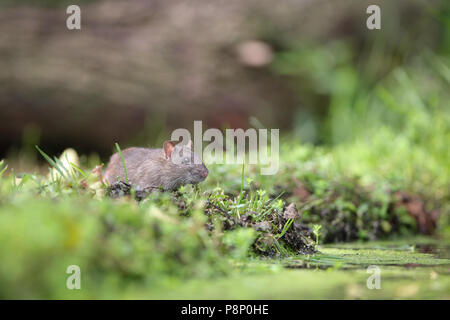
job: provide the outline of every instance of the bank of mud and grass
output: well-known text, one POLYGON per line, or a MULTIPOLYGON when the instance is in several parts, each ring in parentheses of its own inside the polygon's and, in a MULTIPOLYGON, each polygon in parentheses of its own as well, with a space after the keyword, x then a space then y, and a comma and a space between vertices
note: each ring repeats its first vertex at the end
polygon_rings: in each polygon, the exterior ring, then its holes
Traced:
POLYGON ((139 196, 124 183, 113 192, 101 182, 101 170, 92 163, 86 163, 64 169, 61 162, 54 160, 49 175, 2 171, 0 182, 0 239, 5 245, 1 247, 0 285, 2 298, 183 298, 290 298, 387 298, 448 297, 448 257, 424 249, 425 244, 448 248, 448 204, 445 200, 448 195, 437 187, 421 194, 404 180, 402 184, 388 177, 376 177, 371 170, 364 176, 353 175, 350 170, 338 170, 332 165, 340 160, 335 155, 306 146, 296 146, 288 157, 283 157, 279 175, 269 177, 259 176, 257 167, 209 165, 211 176, 199 186, 185 186, 174 192, 157 192, 139 196), (83 290, 78 292, 65 289, 68 265, 79 265, 83 274, 83 290), (370 290, 366 288, 367 268, 372 264, 382 269, 383 290, 370 290), (420 241, 408 238, 422 233, 428 235, 420 241), (407 239, 389 244, 383 241, 396 238, 407 239))

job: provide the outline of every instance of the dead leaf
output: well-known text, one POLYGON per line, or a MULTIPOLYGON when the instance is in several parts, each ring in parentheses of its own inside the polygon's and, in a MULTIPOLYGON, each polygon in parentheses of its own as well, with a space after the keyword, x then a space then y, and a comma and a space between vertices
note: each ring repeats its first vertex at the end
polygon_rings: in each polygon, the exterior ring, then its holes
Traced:
POLYGON ((286 208, 283 214, 283 217, 286 219, 295 219, 299 218, 300 215, 296 207, 295 203, 290 203, 286 208))

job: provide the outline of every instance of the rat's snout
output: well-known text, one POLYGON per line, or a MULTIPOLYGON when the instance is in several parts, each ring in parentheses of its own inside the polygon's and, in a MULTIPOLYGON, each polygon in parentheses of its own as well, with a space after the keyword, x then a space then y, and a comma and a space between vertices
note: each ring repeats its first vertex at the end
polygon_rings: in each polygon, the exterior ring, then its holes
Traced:
POLYGON ((195 181, 198 182, 205 180, 208 175, 209 172, 205 165, 199 165, 192 169, 191 173, 195 181))
POLYGON ((204 166, 203 165, 202 171, 201 169, 200 173, 203 179, 207 179, 205 178, 207 177, 209 172, 207 168, 204 166))

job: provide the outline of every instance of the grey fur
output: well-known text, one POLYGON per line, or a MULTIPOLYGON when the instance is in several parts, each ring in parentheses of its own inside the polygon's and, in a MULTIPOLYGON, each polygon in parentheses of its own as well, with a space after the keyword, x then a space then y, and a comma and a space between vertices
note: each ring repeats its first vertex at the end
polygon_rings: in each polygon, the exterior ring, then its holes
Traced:
MULTIPOLYGON (((151 191, 160 187, 164 190, 168 191, 176 189, 182 185, 189 184, 196 184, 206 179, 208 171, 205 165, 200 161, 198 156, 192 151, 191 147, 179 145, 175 145, 169 158, 163 149, 138 148, 134 147, 123 150, 122 153, 124 157, 127 170, 128 181, 135 189, 142 190, 151 191)), ((118 180, 125 181, 125 176, 121 157, 117 152, 111 156, 111 158, 105 172, 105 179, 111 184, 118 180)))

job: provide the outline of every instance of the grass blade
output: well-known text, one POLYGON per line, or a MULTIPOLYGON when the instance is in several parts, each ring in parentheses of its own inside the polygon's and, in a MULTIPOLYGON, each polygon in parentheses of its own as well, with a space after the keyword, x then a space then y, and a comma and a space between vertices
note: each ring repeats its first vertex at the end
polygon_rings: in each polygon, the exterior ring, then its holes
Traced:
MULTIPOLYGON (((0 179, 6 171, 8 167, 8 165, 4 165, 6 166, 0 171, 0 179)), ((0 167, 3 165, 4 161, 2 161, 4 160, 0 161, 0 167)))
POLYGON ((87 176, 84 171, 75 164, 71 162, 68 163, 73 167, 71 168, 73 168, 79 172, 86 180, 87 178, 87 176))
POLYGON ((63 172, 59 167, 56 162, 52 160, 49 156, 36 145, 35 147, 40 153, 50 164, 53 167, 60 173, 60 175, 66 178, 63 172))

